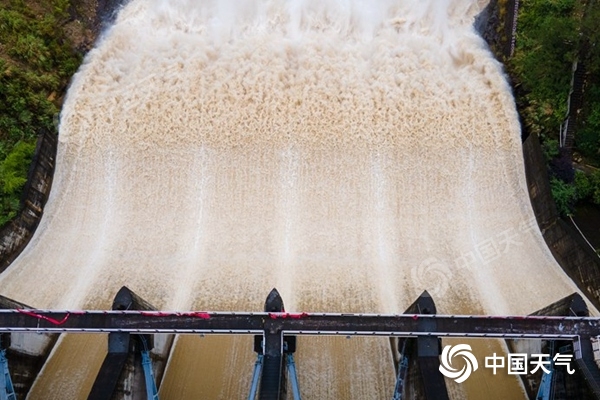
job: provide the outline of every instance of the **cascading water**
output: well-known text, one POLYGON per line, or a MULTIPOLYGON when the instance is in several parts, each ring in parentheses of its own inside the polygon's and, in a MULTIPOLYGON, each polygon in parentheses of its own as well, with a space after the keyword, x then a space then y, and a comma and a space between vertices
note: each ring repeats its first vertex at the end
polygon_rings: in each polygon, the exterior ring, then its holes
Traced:
MULTIPOLYGON (((518 121, 511 93, 500 67, 471 26, 486 0, 278 1, 134 0, 125 8, 74 78, 61 116, 59 154, 54 186, 44 217, 30 245, 0 278, 1 294, 41 308, 107 308, 118 289, 125 284, 161 309, 259 310, 269 289, 277 286, 290 310, 332 312, 402 312, 425 288, 431 291, 441 313, 526 314, 576 290, 553 260, 535 224, 526 189, 518 121)), ((393 372, 386 340, 305 339, 300 343, 299 382, 306 398, 387 398, 393 389, 393 372)), ((252 362, 251 339, 179 339, 161 387, 161 398, 241 398, 248 390, 252 362)), ((29 398, 85 398, 100 363, 104 338, 66 338, 54 353, 29 398), (90 355, 94 343, 101 348, 90 355)), ((507 398, 521 392, 515 378, 505 376, 465 390, 456 387, 454 397, 507 398)))

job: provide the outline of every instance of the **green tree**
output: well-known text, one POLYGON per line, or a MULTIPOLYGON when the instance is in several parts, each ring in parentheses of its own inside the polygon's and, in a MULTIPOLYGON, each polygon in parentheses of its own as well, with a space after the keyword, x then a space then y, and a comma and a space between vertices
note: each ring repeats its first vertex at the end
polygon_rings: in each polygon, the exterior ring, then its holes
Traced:
POLYGON ((590 180, 592 188, 591 193, 592 198, 592 202, 597 205, 600 205, 600 171, 596 171, 590 175, 590 180))
POLYGON ((588 199, 592 196, 593 190, 593 186, 590 178, 583 172, 579 170, 575 171, 575 176, 574 183, 576 191, 576 197, 578 201, 584 201, 588 199))
MULTIPOLYGON (((600 31, 597 27, 600 16, 600 3, 596 0, 530 0, 521 3, 519 16, 515 56, 509 62, 508 66, 517 87, 518 102, 525 124, 529 131, 540 136, 549 166, 556 164, 560 126, 566 116, 574 61, 582 64, 587 72, 583 94, 583 106, 578 115, 575 137, 576 151, 584 157, 586 163, 600 165, 600 31)), ((552 181, 552 192, 556 203, 562 214, 569 213, 574 201, 595 201, 595 178, 578 173, 571 188, 564 182, 552 181)))
POLYGON ((572 65, 577 56, 579 39, 577 18, 575 18, 576 0, 530 0, 522 5, 519 16, 515 56, 511 61, 510 66, 524 95, 521 100, 524 106, 525 122, 533 133, 551 137, 557 135, 567 110, 567 100, 570 86, 572 65))
POLYGON ((571 214, 573 209, 574 202, 575 202, 577 193, 574 185, 568 184, 559 179, 552 178, 550 183, 551 185, 552 196, 553 196, 557 209, 560 214, 564 216, 571 214))
POLYGON ((20 206, 20 198, 21 190, 26 183, 28 171, 35 148, 35 142, 20 141, 16 144, 4 160, 0 164, 0 203, 4 210, 4 214, 0 219, 0 225, 4 223, 15 216, 20 206))
POLYGON ((20 192, 25 181, 29 162, 37 134, 41 128, 55 133, 54 120, 60 109, 62 96, 70 78, 81 63, 81 55, 75 51, 72 44, 67 37, 62 25, 70 19, 69 10, 72 6, 72 0, 31 0, 27 2, 20 0, 3 0, 0 9, 0 165, 2 169, 0 179, 0 226, 15 215, 19 207, 20 192))

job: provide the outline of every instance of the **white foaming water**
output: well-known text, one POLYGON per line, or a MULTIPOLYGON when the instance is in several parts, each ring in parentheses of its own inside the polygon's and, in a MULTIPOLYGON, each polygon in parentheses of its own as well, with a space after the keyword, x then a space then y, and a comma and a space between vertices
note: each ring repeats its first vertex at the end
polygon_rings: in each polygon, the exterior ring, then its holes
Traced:
MULTIPOLYGON (((126 285, 160 309, 260 310, 271 287, 279 288, 289 310, 340 312, 401 312, 426 288, 433 293, 440 313, 526 314, 576 290, 553 260, 539 232, 529 224, 534 221, 525 184, 518 121, 511 94, 500 68, 471 26, 474 18, 487 1, 464 0, 328 1, 197 1, 135 0, 124 8, 97 48, 91 51, 74 79, 62 113, 56 178, 43 220, 28 248, 0 278, 2 294, 37 307, 74 308, 106 308, 121 285, 126 285)), ((319 342, 317 350, 301 350, 300 378, 308 398, 388 398, 393 388, 393 372, 384 340, 363 348, 359 345, 319 342)), ((190 366, 173 358, 160 393, 169 398, 198 398, 198 390, 207 398, 237 398, 247 391, 252 360, 251 344, 238 342, 230 349, 233 358, 213 380, 227 389, 212 388, 206 379, 201 389, 176 382, 190 366)), ((44 374, 54 384, 36 383, 36 394, 60 398, 61 392, 86 397, 68 389, 80 384, 47 370, 44 374)), ((195 345, 180 341, 180 360, 195 345)))

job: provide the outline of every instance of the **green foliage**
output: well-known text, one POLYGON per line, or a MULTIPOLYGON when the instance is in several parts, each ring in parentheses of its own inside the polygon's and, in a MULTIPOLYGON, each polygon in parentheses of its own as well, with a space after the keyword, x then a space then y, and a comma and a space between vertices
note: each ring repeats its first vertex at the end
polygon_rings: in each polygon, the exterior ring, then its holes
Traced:
POLYGON ((545 160, 549 162, 559 156, 560 151, 559 150, 559 143, 557 139, 553 139, 545 137, 542 137, 541 145, 545 160))
POLYGON ((41 127, 53 131, 53 115, 58 112, 58 107, 50 99, 47 91, 58 90, 59 79, 51 75, 34 76, 30 71, 23 71, 13 67, 5 67, 0 73, 0 101, 3 105, 4 110, 0 115, 0 139, 11 145, 21 140, 34 138, 37 132, 41 127))
POLYGON ((27 142, 18 142, 0 165, 0 181, 2 192, 6 194, 15 194, 22 188, 26 181, 28 171, 35 148, 35 143, 27 142))
POLYGON ((583 118, 578 127, 575 139, 577 148, 581 155, 585 157, 588 163, 600 166, 600 85, 593 84, 588 89, 585 98, 585 106, 582 114, 583 118))
POLYGON ((597 26, 600 19, 600 2, 593 0, 581 1, 581 22, 582 48, 581 58, 587 72, 586 77, 586 84, 583 101, 583 108, 579 116, 577 129, 575 137, 577 149, 586 160, 586 162, 600 167, 600 31, 597 26))
POLYGON ((579 201, 588 201, 596 205, 600 205, 600 170, 592 173, 588 175, 580 171, 576 171, 575 179, 574 183, 576 192, 576 199, 579 201))
MULTIPOLYGON (((550 163, 558 157, 558 136, 561 124, 566 116, 574 61, 583 62, 587 72, 584 91, 583 108, 578 115, 575 143, 577 152, 584 157, 584 163, 600 166, 600 31, 597 27, 600 20, 600 2, 591 0, 528 0, 520 5, 515 55, 509 62, 508 67, 517 86, 518 99, 525 124, 530 132, 540 136, 546 161, 550 163)), ((575 201, 585 201, 600 204, 600 172, 589 175, 577 171, 572 185, 555 178, 551 180, 552 193, 560 213, 564 215, 570 213, 575 201)))
POLYGON ((600 70, 600 31, 598 28, 598 24, 600 20, 600 3, 596 0, 587 0, 586 2, 582 2, 579 4, 587 3, 587 6, 582 8, 581 12, 584 16, 581 23, 582 27, 581 26, 582 35, 589 41, 589 46, 587 49, 587 56, 585 60, 587 69, 594 75, 598 78, 598 73, 600 70))
POLYGON ((552 178, 550 182, 552 194, 554 200, 558 211, 562 215, 568 215, 572 213, 573 206, 575 202, 577 194, 575 186, 566 183, 561 180, 554 178, 552 178))
POLYGON ((81 56, 73 48, 62 28, 63 24, 70 18, 69 11, 71 0, 31 0, 26 2, 22 0, 4 0, 0 12, 0 167, 0 226, 15 214, 19 206, 20 191, 24 183, 31 154, 28 153, 40 129, 55 131, 54 120, 59 111, 61 98, 69 80, 81 63, 81 56))
POLYGON ((593 192, 593 188, 592 183, 589 177, 582 171, 576 170, 575 175, 574 183, 576 191, 576 196, 577 200, 585 201, 590 198, 593 192))
POLYGON ((21 191, 26 182, 29 167, 35 148, 35 142, 22 141, 16 144, 0 164, 0 205, 4 213, 0 217, 0 226, 15 216, 19 208, 21 191))
POLYGON ((590 180, 592 188, 591 199, 593 203, 600 206, 600 171, 596 171, 590 175, 590 180))
POLYGON ((54 0, 53 3, 53 7, 54 15, 58 16, 62 16, 67 15, 71 4, 71 0, 54 0))
POLYGON ((518 25, 517 45, 514 57, 511 61, 511 68, 516 75, 526 94, 524 99, 527 106, 524 112, 526 121, 531 131, 538 134, 557 135, 559 127, 567 112, 567 99, 570 86, 572 65, 577 55, 579 42, 578 21, 575 17, 576 0, 530 0, 521 6, 518 25))

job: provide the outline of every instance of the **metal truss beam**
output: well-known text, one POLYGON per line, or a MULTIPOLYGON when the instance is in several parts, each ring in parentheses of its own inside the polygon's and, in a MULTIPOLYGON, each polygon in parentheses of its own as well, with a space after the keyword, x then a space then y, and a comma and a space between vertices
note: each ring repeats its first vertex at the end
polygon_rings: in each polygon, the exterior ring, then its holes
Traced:
POLYGON ((260 334, 266 332, 282 332, 298 335, 359 335, 415 337, 424 336, 484 338, 488 337, 546 339, 574 339, 580 336, 588 337, 600 335, 600 318, 582 317, 506 316, 430 315, 417 314, 411 315, 339 314, 269 312, 255 313, 193 312, 115 311, 65 311, 16 309, 12 310, 0 310, 0 332, 81 332, 100 333, 105 332, 202 334, 260 334))

